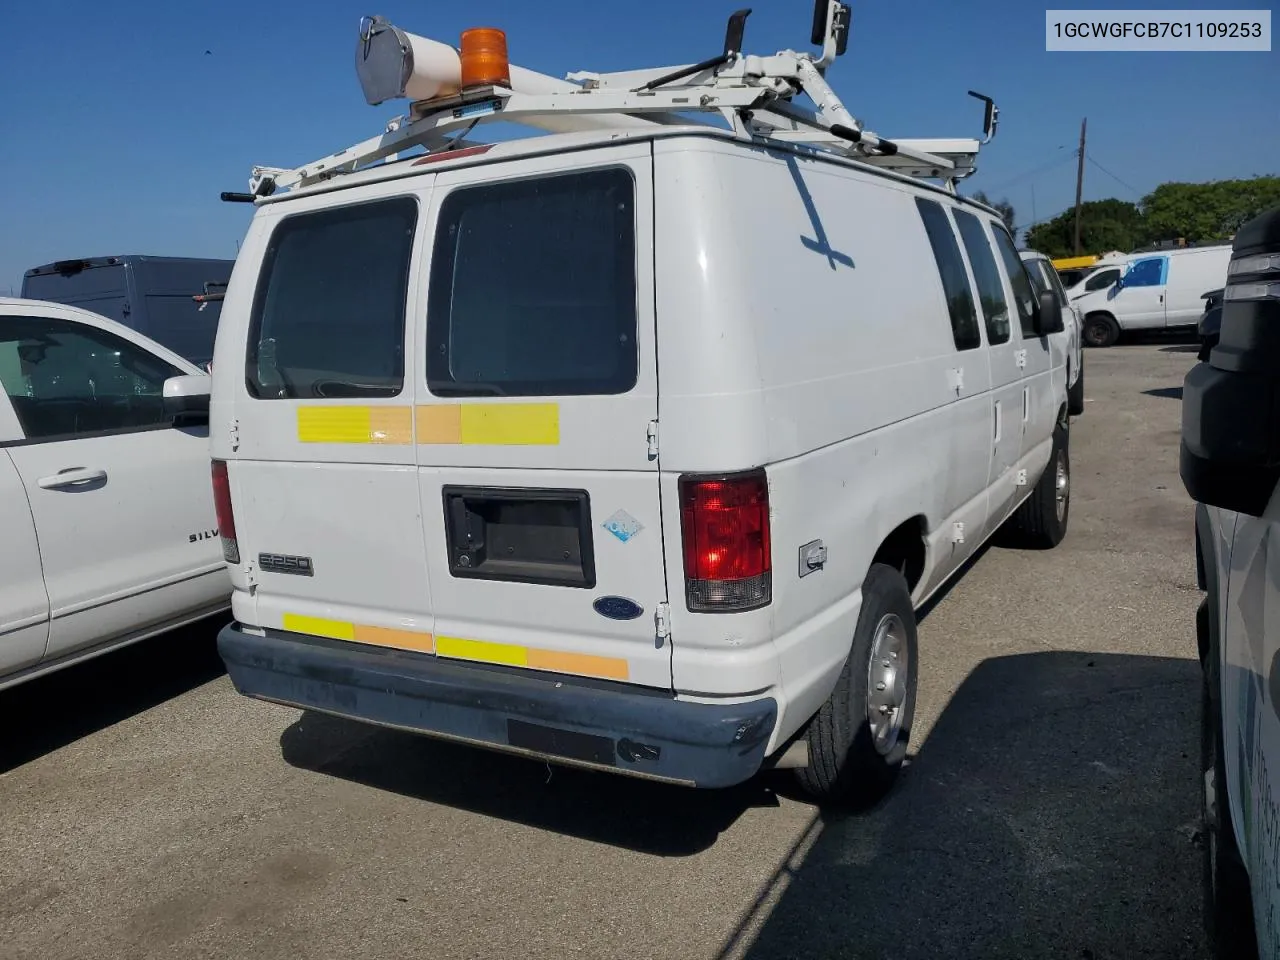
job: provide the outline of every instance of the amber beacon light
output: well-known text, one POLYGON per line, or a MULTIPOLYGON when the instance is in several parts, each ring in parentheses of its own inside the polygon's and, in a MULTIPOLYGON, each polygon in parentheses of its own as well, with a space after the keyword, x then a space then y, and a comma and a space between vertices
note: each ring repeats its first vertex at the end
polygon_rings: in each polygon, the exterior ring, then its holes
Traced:
POLYGON ((511 86, 506 36, 503 30, 497 28, 481 27, 464 30, 461 35, 460 57, 461 65, 461 88, 467 88, 482 86, 511 86))

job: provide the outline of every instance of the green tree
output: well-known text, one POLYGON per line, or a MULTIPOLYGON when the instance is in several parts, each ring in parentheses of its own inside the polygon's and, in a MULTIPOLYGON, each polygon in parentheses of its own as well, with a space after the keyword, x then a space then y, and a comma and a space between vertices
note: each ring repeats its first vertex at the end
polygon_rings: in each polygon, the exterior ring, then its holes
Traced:
POLYGON ((1164 183, 1141 200, 1144 223, 1144 241, 1148 243, 1184 239, 1189 243, 1201 244, 1228 240, 1242 224, 1268 209, 1280 203, 1280 176, 1260 176, 1249 179, 1225 180, 1204 183, 1164 183))
POLYGON ((994 201, 988 198, 984 191, 977 191, 972 198, 977 201, 995 209, 999 214, 1011 233, 1015 230, 1015 211, 1013 206, 1005 199, 994 201))
MULTIPOLYGON (((1130 251, 1142 243, 1145 237, 1143 216, 1137 205, 1116 199, 1084 202, 1081 206, 1081 254, 1100 254, 1111 250, 1130 251)), ((1074 207, 1054 218, 1027 229, 1026 244, 1028 248, 1041 252, 1052 258, 1067 257, 1074 255, 1074 207)))

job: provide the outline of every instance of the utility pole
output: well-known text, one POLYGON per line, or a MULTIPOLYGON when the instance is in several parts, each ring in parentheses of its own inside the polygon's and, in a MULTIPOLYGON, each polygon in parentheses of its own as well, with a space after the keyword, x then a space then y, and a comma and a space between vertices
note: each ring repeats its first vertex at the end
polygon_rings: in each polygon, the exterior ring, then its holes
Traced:
POLYGON ((1080 239, 1080 225, 1083 177, 1084 171, 1087 117, 1082 120, 1079 147, 1075 205, 1074 212, 1074 255, 1079 256, 1081 252, 1080 239))

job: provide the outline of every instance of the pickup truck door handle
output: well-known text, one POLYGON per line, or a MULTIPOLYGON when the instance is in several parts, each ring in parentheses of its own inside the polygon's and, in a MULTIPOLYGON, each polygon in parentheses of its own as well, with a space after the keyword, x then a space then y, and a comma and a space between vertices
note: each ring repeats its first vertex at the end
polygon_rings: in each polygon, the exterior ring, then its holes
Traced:
POLYGON ((53 490, 71 487, 107 479, 107 474, 105 470, 92 468, 78 467, 72 467, 61 470, 55 475, 39 478, 36 483, 40 488, 53 490))

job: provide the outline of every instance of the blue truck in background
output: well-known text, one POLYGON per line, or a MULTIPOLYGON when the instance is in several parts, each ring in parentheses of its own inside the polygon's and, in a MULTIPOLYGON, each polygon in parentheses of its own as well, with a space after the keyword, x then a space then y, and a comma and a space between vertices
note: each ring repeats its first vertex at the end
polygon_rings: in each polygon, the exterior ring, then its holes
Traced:
POLYGON ((199 366, 207 368, 211 360, 223 293, 235 260, 127 255, 59 261, 27 270, 23 280, 21 297, 76 306, 122 323, 165 346, 199 366))

